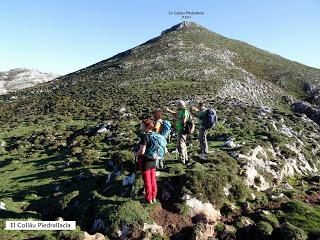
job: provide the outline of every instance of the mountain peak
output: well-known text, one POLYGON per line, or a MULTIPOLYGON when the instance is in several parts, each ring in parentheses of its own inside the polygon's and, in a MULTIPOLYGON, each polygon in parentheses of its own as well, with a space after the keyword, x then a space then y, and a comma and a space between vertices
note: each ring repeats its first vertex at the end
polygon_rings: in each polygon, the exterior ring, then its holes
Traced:
POLYGON ((184 21, 182 22, 177 24, 168 29, 164 30, 161 34, 161 35, 166 33, 175 31, 180 30, 188 30, 201 29, 205 29, 202 26, 194 22, 188 21, 184 21))

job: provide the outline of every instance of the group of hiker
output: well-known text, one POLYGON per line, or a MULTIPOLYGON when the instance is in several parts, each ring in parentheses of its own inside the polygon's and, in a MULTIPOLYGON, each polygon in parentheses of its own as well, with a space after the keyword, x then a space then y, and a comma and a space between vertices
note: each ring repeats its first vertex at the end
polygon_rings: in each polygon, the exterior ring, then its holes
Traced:
MULTIPOLYGON (((140 138, 139 149, 135 154, 138 158, 138 163, 144 183, 145 191, 145 198, 147 202, 151 204, 156 202, 157 189, 156 174, 156 168, 163 168, 164 163, 163 161, 164 155, 167 151, 166 144, 170 137, 171 125, 169 121, 162 119, 162 110, 157 110, 152 118, 142 120, 140 128, 142 135, 140 138)), ((174 117, 176 124, 176 133, 177 145, 176 145, 179 156, 179 160, 184 164, 188 164, 187 141, 187 136, 193 132, 195 127, 191 115, 198 117, 199 129, 199 140, 201 151, 198 158, 205 160, 208 152, 207 131, 214 126, 217 120, 217 116, 215 110, 211 109, 207 109, 204 103, 200 101, 198 108, 192 106, 189 111, 186 105, 186 102, 182 100, 177 100, 177 110, 166 108, 164 109, 174 117)))

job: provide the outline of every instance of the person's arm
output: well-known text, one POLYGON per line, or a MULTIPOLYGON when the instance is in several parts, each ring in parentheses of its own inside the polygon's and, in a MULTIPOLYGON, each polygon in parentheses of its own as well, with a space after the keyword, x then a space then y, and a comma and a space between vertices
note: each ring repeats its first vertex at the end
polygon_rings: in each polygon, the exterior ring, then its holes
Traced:
POLYGON ((172 110, 167 107, 166 106, 165 110, 170 113, 172 114, 176 114, 177 112, 172 110))
POLYGON ((167 107, 166 106, 165 110, 170 113, 176 118, 178 117, 177 114, 177 112, 172 110, 167 107))
POLYGON ((200 110, 197 108, 193 106, 191 106, 191 110, 195 112, 199 112, 200 110))
POLYGON ((140 148, 138 152, 136 152, 136 156, 143 156, 146 150, 146 145, 140 145, 140 148))
POLYGON ((182 118, 182 124, 185 125, 187 121, 187 117, 186 116, 182 118))
POLYGON ((155 129, 157 133, 159 133, 161 128, 161 124, 158 120, 155 125, 155 129))

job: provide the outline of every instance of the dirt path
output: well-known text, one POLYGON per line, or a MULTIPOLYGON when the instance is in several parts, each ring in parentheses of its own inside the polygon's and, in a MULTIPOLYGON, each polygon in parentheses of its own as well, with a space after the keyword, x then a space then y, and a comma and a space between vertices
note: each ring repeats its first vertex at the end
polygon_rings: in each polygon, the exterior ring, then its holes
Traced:
POLYGON ((193 227, 192 219, 190 217, 181 215, 181 214, 168 211, 161 206, 161 204, 159 204, 151 211, 150 215, 153 220, 159 225, 162 226, 164 231, 165 235, 170 236, 170 239, 183 239, 187 240, 191 238, 193 227))

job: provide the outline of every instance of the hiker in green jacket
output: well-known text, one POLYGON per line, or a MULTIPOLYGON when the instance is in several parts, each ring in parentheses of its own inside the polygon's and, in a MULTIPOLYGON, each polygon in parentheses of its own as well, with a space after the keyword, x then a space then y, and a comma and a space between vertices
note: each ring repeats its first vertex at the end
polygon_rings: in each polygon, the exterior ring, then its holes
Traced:
POLYGON ((192 113, 193 113, 197 116, 198 120, 199 135, 199 139, 201 151, 201 154, 199 154, 199 158, 203 160, 207 159, 206 158, 205 156, 208 152, 207 132, 207 131, 205 128, 206 121, 207 115, 207 108, 206 108, 204 103, 202 102, 200 102, 198 108, 197 108, 193 106, 191 108, 192 113))
POLYGON ((165 110, 173 115, 176 120, 177 120, 176 125, 177 144, 177 148, 179 153, 179 159, 184 165, 188 161, 187 148, 186 142, 187 138, 187 135, 183 133, 184 127, 190 115, 190 114, 187 108, 186 109, 186 104, 183 100, 179 100, 178 102, 177 100, 177 110, 179 111, 174 111, 167 108, 165 110))

